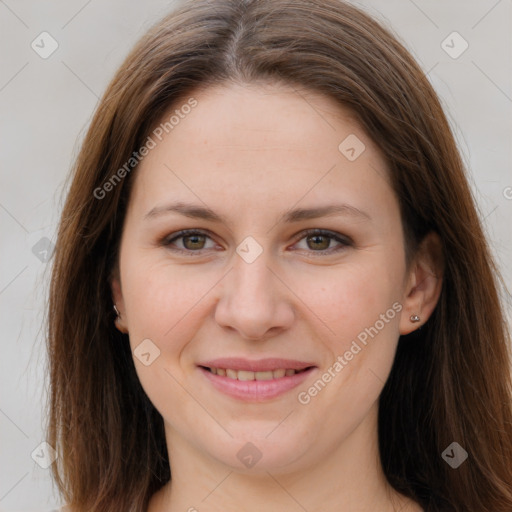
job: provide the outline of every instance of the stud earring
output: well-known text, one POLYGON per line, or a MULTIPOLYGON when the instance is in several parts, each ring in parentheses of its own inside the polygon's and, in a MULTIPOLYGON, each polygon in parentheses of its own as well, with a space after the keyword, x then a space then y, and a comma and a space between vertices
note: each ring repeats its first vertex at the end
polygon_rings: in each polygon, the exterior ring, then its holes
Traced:
POLYGON ((120 318, 121 316, 120 312, 119 311, 116 306, 116 304, 113 304, 113 308, 116 314, 117 318, 120 318))
POLYGON ((414 323, 415 323, 420 321, 420 317, 417 315, 415 314, 410 316, 410 321, 414 323))

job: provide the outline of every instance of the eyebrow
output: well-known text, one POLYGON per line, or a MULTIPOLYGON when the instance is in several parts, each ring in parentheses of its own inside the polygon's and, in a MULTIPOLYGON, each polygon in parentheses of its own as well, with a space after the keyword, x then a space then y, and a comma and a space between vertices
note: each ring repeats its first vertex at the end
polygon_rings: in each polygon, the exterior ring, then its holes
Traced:
MULTIPOLYGON (((281 214, 281 219, 287 223, 292 223, 306 220, 332 216, 345 216, 357 218, 364 220, 371 220, 370 215, 363 211, 353 206, 346 204, 333 204, 324 206, 311 208, 299 208, 288 210, 281 214)), ((148 219, 154 218, 169 213, 178 213, 190 218, 199 219, 222 223, 226 223, 224 218, 207 207, 190 203, 176 202, 167 205, 159 206, 152 208, 143 218, 148 219)))

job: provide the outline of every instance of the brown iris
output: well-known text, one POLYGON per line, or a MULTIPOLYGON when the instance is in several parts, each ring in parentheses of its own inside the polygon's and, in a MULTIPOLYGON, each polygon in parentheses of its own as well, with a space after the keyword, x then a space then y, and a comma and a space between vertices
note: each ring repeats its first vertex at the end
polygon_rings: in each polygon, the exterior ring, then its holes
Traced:
POLYGON ((324 235, 318 234, 314 234, 316 235, 311 235, 307 237, 307 241, 308 245, 309 248, 314 249, 325 250, 329 248, 330 242, 330 238, 324 235), (313 247, 310 243, 313 239, 313 247))
POLYGON ((186 249, 194 250, 195 249, 203 249, 206 239, 205 235, 198 234, 189 235, 183 236, 183 244, 186 249))

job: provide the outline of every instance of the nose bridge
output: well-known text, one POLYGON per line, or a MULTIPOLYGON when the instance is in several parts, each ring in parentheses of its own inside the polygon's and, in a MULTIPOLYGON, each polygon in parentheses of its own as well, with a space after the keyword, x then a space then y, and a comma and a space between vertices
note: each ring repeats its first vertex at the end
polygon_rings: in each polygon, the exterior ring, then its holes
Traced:
POLYGON ((251 300, 257 298, 265 301, 272 300, 271 290, 275 283, 272 283, 272 274, 269 268, 270 261, 266 254, 262 254, 254 262, 248 262, 239 257, 235 258, 232 274, 232 279, 234 287, 234 291, 240 300, 251 300))
POLYGON ((276 286, 275 279, 269 268, 270 261, 267 252, 263 252, 257 259, 251 262, 246 261, 237 255, 234 262, 229 287, 228 286, 229 299, 236 302, 240 307, 251 308, 260 315, 264 312, 268 313, 277 298, 275 288, 276 286))
POLYGON ((282 285, 270 269, 271 262, 268 252, 264 251, 253 260, 246 259, 238 254, 234 255, 233 267, 223 287, 223 291, 216 309, 216 320, 220 325, 233 328, 246 338, 262 338, 269 329, 284 328, 289 326, 293 319, 293 311, 282 285))

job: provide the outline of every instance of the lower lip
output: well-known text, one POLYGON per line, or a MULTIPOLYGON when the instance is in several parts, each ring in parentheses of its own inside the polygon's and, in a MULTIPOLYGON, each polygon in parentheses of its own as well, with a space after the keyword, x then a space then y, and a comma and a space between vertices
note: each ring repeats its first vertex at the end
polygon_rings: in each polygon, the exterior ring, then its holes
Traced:
POLYGON ((316 369, 313 367, 294 375, 269 380, 261 381, 254 380, 248 381, 241 381, 227 377, 215 374, 201 367, 199 367, 204 376, 212 383, 215 388, 227 395, 242 400, 259 402, 271 399, 279 396, 287 392, 301 384, 316 369))

